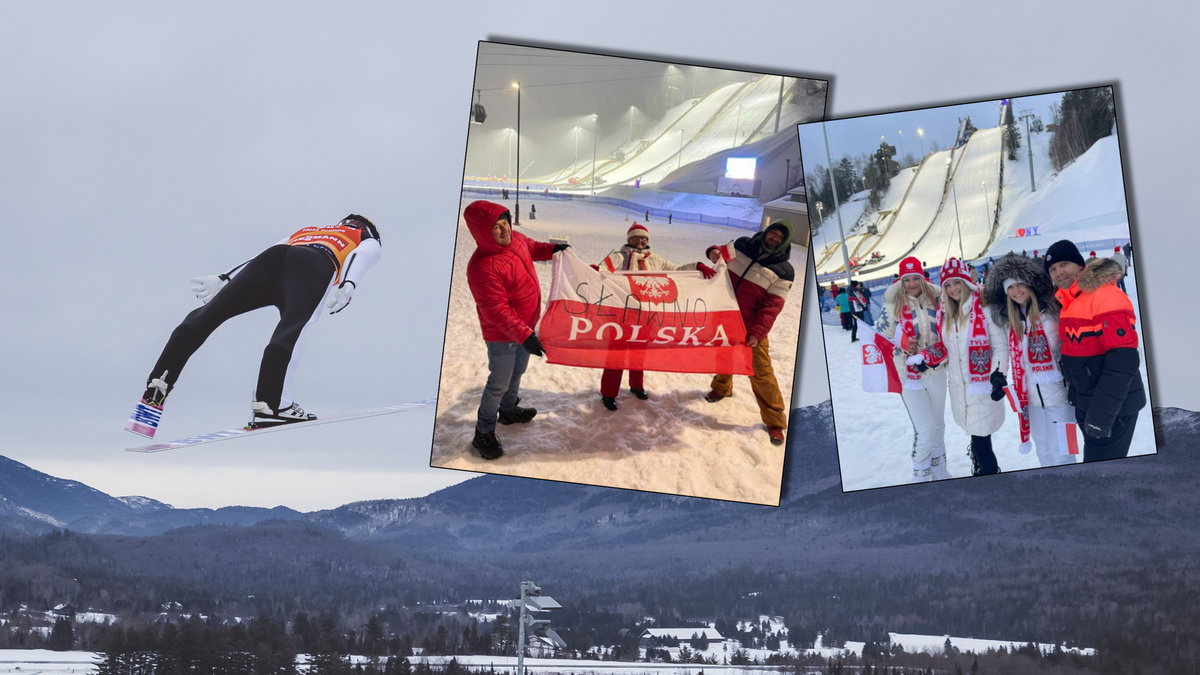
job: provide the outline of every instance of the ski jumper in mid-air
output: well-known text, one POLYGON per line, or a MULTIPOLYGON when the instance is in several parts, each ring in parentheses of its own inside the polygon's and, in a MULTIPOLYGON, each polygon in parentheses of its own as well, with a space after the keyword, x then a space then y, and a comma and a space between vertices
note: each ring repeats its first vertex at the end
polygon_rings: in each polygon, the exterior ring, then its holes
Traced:
POLYGON ((288 386, 289 376, 297 363, 305 328, 316 321, 321 313, 321 304, 331 286, 335 289, 326 306, 334 315, 347 307, 360 280, 381 255, 380 237, 374 225, 364 217, 353 213, 334 225, 303 228, 248 261, 223 274, 194 278, 191 286, 203 305, 191 312, 173 332, 148 377, 145 393, 126 429, 152 438, 166 397, 171 392, 189 358, 219 325, 232 317, 267 306, 277 306, 281 317, 264 351, 259 372, 249 428, 317 419, 295 403, 288 386))

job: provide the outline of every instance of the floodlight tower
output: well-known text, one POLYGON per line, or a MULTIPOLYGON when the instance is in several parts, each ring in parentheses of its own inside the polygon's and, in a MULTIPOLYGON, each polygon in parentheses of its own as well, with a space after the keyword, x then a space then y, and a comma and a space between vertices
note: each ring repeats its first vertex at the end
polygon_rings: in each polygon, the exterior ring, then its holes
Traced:
POLYGON ((566 648, 566 644, 558 634, 548 626, 550 619, 536 619, 530 612, 545 612, 563 607, 558 602, 549 596, 542 595, 540 588, 530 581, 522 581, 520 585, 520 599, 515 601, 519 609, 519 621, 517 653, 518 660, 517 675, 525 675, 524 664, 524 657, 526 649, 526 627, 533 628, 548 639, 557 648, 566 648))

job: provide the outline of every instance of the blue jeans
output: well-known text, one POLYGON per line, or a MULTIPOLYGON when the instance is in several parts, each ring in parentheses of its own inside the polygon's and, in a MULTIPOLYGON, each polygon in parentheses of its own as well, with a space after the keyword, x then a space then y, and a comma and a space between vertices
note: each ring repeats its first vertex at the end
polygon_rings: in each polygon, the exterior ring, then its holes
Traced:
POLYGON ((520 379, 526 370, 530 355, 521 344, 510 342, 487 342, 489 375, 481 397, 476 429, 483 433, 491 433, 495 430, 499 410, 515 408, 519 400, 520 379))

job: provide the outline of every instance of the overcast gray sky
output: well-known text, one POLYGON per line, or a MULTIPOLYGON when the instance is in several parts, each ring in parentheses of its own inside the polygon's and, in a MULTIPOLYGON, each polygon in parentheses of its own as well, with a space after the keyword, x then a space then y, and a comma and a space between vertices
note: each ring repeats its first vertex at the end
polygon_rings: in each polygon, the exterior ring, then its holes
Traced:
MULTIPOLYGON (((118 495, 141 494, 182 506, 252 504, 318 508, 365 498, 416 496, 469 476, 427 469, 433 417, 427 410, 147 456, 122 452, 134 437, 120 428, 172 326, 194 305, 187 279, 228 269, 301 226, 331 222, 355 210, 379 224, 386 253, 345 313, 323 319, 313 330, 296 390, 300 404, 327 414, 430 397, 436 388, 477 40, 490 39, 831 79, 829 114, 840 117, 1116 82, 1139 281, 1148 292, 1143 311, 1151 365, 1175 362, 1200 328, 1192 313, 1179 311, 1178 293, 1195 288, 1186 266, 1200 243, 1182 195, 1192 163, 1179 120, 1197 107, 1197 90, 1178 79, 1179 65, 1200 61, 1190 8, 1152 0, 1090 16, 1074 8, 1018 1, 1007 7, 1022 37, 987 10, 947 1, 922 5, 756 3, 740 9, 735 25, 724 5, 687 2, 590 6, 535 1, 504 9, 494 3, 434 3, 416 10, 393 2, 118 2, 104 4, 22 0, 0 4, 0 217, 8 247, 7 317, 0 331, 0 454, 118 495), (796 40, 797 25, 822 26, 796 40), (847 50, 847 40, 874 48, 847 50)), ((274 319, 264 312, 226 324, 194 358, 170 401, 162 433, 172 438, 244 422, 259 356, 274 319)), ((829 398, 819 332, 814 321, 804 323, 796 401, 806 406, 829 398)), ((1154 404, 1200 410, 1200 395, 1178 367, 1152 373, 1154 404)))

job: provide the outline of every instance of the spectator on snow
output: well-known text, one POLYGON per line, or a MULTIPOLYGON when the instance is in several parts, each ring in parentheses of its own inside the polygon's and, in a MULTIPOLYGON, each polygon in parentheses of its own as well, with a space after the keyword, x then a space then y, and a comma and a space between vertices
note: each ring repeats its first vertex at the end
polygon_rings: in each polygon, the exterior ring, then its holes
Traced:
MULTIPOLYGON (((658 271, 665 270, 698 269, 706 278, 710 278, 716 273, 713 269, 702 263, 694 263, 682 266, 666 260, 650 249, 648 228, 636 221, 628 230, 626 244, 619 249, 613 251, 596 267, 602 271, 612 272, 623 271, 658 271)), ((623 369, 603 369, 600 388, 602 403, 607 410, 614 411, 618 409, 616 398, 619 392, 623 369)), ((630 393, 640 400, 647 400, 649 396, 644 387, 644 370, 630 370, 629 379, 630 393)))
POLYGON ((1063 239, 1050 246, 1044 262, 1045 268, 1058 289, 1056 297, 1062 307, 1060 318, 1060 338, 1062 342, 1062 368, 1077 421, 1085 437, 1084 462, 1127 456, 1139 411, 1147 402, 1141 377, 1135 314, 1130 299, 1115 286, 1121 272, 1119 265, 1111 259, 1099 258, 1085 264, 1075 244, 1063 239))
POLYGON ((1122 251, 1122 247, 1118 246, 1114 248, 1114 253, 1111 257, 1121 268, 1121 275, 1116 284, 1120 290, 1127 293, 1124 280, 1127 272, 1128 264, 1128 260, 1122 251))
POLYGON ((914 437, 911 456, 913 483, 951 477, 945 467, 945 410, 947 379, 944 363, 946 356, 937 331, 937 312, 939 292, 926 278, 923 267, 917 258, 910 256, 901 261, 896 281, 885 291, 883 308, 875 326, 878 333, 893 341, 895 348, 893 354, 896 367, 903 380, 902 399, 913 425, 914 437), (920 360, 910 365, 907 359, 920 355, 920 360))
POLYGON ((534 331, 541 309, 540 287, 532 262, 547 260, 570 245, 538 242, 512 230, 512 216, 504 206, 482 200, 471 203, 464 211, 464 218, 477 246, 467 265, 467 280, 474 298, 488 357, 488 378, 482 393, 472 445, 485 460, 497 459, 503 455, 502 445, 495 434, 496 424, 528 423, 536 414, 536 408, 520 406, 520 382, 531 355, 544 356, 542 346, 534 331))
MULTIPOLYGON (((730 278, 747 333, 746 344, 752 351, 752 367, 751 386, 772 445, 783 445, 787 423, 784 400, 775 377, 769 351, 768 335, 785 304, 795 273, 789 260, 793 235, 792 225, 779 219, 751 237, 741 237, 721 247, 721 258, 727 263, 730 278)), ((714 403, 732 394, 733 375, 716 374, 704 399, 714 403)))
POLYGON ((1010 254, 1001 258, 993 267, 995 274, 985 282, 984 294, 992 319, 1007 335, 1010 361, 1008 375, 1009 389, 1019 411, 1020 441, 1019 451, 1024 454, 1034 447, 1041 467, 1045 467, 1076 462, 1068 450, 1067 437, 1056 432, 1068 423, 1074 423, 1074 411, 1068 402, 1067 389, 1058 365, 1061 354, 1061 341, 1059 335, 1059 306, 1054 297, 1054 287, 1042 264, 1030 258, 1010 254))
POLYGON ((984 306, 977 282, 959 259, 951 257, 941 267, 941 323, 939 328, 947 359, 947 387, 954 421, 972 437, 967 451, 972 461, 972 475, 996 474, 1000 471, 990 436, 1000 428, 1004 420, 1003 388, 1006 384, 1002 370, 1008 367, 1008 345, 1004 334, 993 321, 988 307, 984 306))

